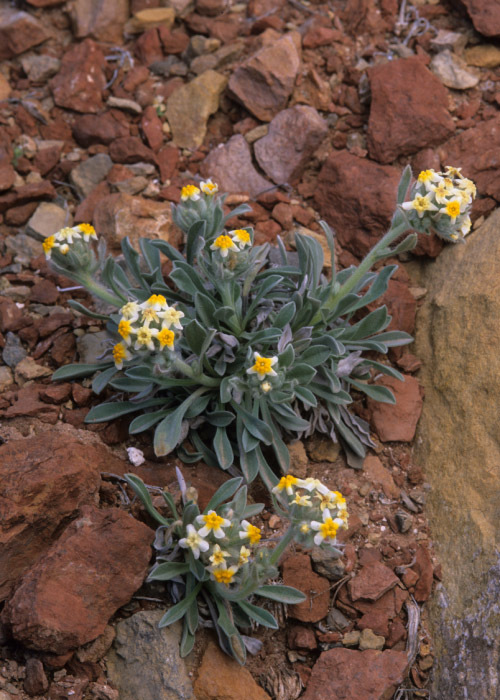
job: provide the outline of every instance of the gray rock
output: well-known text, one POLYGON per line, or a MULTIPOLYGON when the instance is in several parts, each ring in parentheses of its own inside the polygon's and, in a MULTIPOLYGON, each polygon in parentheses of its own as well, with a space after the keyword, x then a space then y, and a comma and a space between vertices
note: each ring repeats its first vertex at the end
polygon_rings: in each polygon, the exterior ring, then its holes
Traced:
POLYGON ((134 114, 142 114, 142 107, 136 102, 130 99, 124 98, 120 98, 113 96, 109 96, 107 103, 109 107, 114 108, 120 109, 124 111, 130 112, 134 114))
POLYGON ((329 613, 327 619, 327 623, 328 627, 334 630, 340 631, 348 627, 351 621, 337 608, 333 608, 329 613))
POLYGON ((29 220, 26 229, 36 236, 45 238, 55 233, 65 226, 71 226, 72 222, 72 218, 67 210, 51 202, 41 202, 29 220))
POLYGON ((464 90, 474 87, 479 83, 480 77, 479 73, 475 70, 470 68, 465 61, 455 54, 448 50, 439 53, 432 59, 430 67, 433 72, 441 81, 446 87, 459 90, 464 90))
POLYGON ((345 566, 341 559, 336 556, 334 551, 330 551, 318 547, 314 547, 311 552, 311 557, 313 568, 317 573, 331 580, 338 580, 343 577, 345 570, 345 566))
POLYGON ((252 198, 270 188, 272 184, 258 173, 252 162, 250 148, 243 135, 235 135, 224 144, 213 149, 202 164, 203 175, 211 177, 217 182, 221 190, 229 193, 242 192, 248 192, 252 198))
POLYGON ((106 347, 110 345, 110 337, 106 331, 101 331, 94 333, 88 333, 77 339, 77 349, 81 363, 86 364, 92 364, 100 361, 100 357, 105 352, 106 347))
POLYGON ((2 354, 3 362, 7 365, 12 368, 16 367, 27 355, 27 351, 24 349, 18 336, 11 332, 6 333, 6 342, 2 354))
POLYGON ((30 236, 23 233, 18 233, 17 235, 7 237, 5 240, 6 251, 12 253, 14 258, 14 261, 24 266, 28 266, 31 258, 36 257, 43 253, 42 244, 30 236))
POLYGON ((21 64, 24 71, 28 77, 32 82, 45 82, 59 71, 61 63, 59 59, 51 56, 38 54, 31 54, 21 57, 21 64))
POLYGON ((179 647, 181 628, 177 625, 159 629, 158 624, 164 612, 155 610, 140 612, 119 623, 116 628, 116 636, 111 653, 107 656, 107 667, 110 683, 119 690, 121 700, 194 700, 193 690, 184 663, 179 654, 179 647))
POLYGON ((70 178, 72 183, 81 193, 85 198, 93 190, 95 186, 102 182, 113 165, 113 162, 107 154, 100 153, 89 158, 77 166, 71 171, 70 178))

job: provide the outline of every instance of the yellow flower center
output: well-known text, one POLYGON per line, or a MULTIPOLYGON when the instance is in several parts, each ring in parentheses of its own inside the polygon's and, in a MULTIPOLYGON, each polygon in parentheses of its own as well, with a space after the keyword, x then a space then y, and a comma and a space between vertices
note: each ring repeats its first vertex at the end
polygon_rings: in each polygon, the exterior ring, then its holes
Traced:
POLYGON ((331 517, 326 519, 326 521, 321 524, 320 529, 321 533, 325 539, 329 538, 334 539, 336 536, 338 527, 331 517))
POLYGON ((247 531, 247 535, 251 544, 256 544, 260 541, 261 537, 261 532, 260 528, 250 524, 248 527, 247 531))
POLYGON ((223 551, 221 550, 217 550, 219 551, 214 551, 211 557, 210 556, 210 561, 215 565, 219 565, 224 563, 225 559, 225 555, 223 551))
POLYGON ((417 195, 413 201, 413 205, 414 209, 418 212, 424 212, 430 209, 430 202, 427 196, 423 196, 417 195))
POLYGON ((125 358, 126 356, 126 352, 124 347, 121 343, 117 343, 113 348, 112 354, 115 362, 119 362, 125 358))
POLYGON ((446 206, 446 213, 452 218, 456 218, 460 213, 460 203, 457 201, 450 201, 446 206))
POLYGON ((154 321, 158 322, 159 320, 158 316, 156 312, 153 308, 147 308, 149 309, 144 309, 142 312, 142 320, 145 321, 154 321))
POLYGON ((232 248, 234 244, 232 239, 227 235, 223 234, 215 238, 214 245, 218 248, 223 250, 232 248))
POLYGON ((261 374, 265 374, 271 371, 272 367, 272 359, 258 356, 255 361, 253 368, 257 373, 261 374))
POLYGON ((97 237, 97 235, 95 229, 92 225, 87 223, 83 223, 78 226, 79 230, 85 235, 87 235, 93 237, 97 237))
POLYGON ((45 253, 47 253, 54 247, 55 243, 55 236, 51 235, 53 236, 46 237, 42 244, 43 249, 45 253))
POLYGON ((432 179, 433 175, 434 175, 434 171, 430 169, 422 171, 421 171, 418 177, 418 181, 421 182, 426 182, 432 179))
POLYGON ((244 243, 249 243, 251 239, 250 238, 250 234, 244 229, 238 229, 233 232, 235 237, 241 242, 244 243))
POLYGON ((300 530, 303 534, 307 534, 310 530, 310 528, 308 524, 307 523, 303 523, 300 527, 300 530))
POLYGON ((282 491, 291 487, 295 485, 298 481, 298 479, 292 475, 288 474, 288 475, 281 477, 281 478, 277 486, 278 490, 282 491))
POLYGON ((149 343, 152 337, 152 335, 151 331, 147 328, 145 327, 141 327, 137 332, 137 340, 140 344, 144 344, 145 345, 149 343))
POLYGON ((181 198, 186 199, 186 198, 190 198, 199 193, 200 191, 196 186, 192 185, 187 185, 182 188, 181 193, 181 198))
POLYGON ((166 305, 166 298, 162 295, 153 294, 147 301, 148 304, 152 306, 156 304, 166 305))
POLYGON ((242 546, 240 550, 240 553, 239 560, 238 564, 241 565, 248 563, 249 559, 251 553, 250 550, 243 546, 242 546))
POLYGON ((173 346, 174 342, 175 335, 173 331, 167 329, 163 329, 157 336, 159 342, 162 348, 166 346, 171 347, 173 346))
POLYGON ((225 519, 215 513, 211 513, 203 516, 206 528, 207 527, 210 529, 218 529, 225 519))
POLYGON ((118 327, 118 332, 124 339, 128 338, 132 330, 130 321, 122 319, 119 324, 118 327))
POLYGON ((217 191, 218 189, 218 185, 214 183, 205 183, 203 189, 205 193, 207 193, 211 194, 217 191))
POLYGON ((228 586, 231 583, 234 576, 234 570, 228 569, 220 569, 213 572, 214 577, 217 582, 222 583, 228 586))

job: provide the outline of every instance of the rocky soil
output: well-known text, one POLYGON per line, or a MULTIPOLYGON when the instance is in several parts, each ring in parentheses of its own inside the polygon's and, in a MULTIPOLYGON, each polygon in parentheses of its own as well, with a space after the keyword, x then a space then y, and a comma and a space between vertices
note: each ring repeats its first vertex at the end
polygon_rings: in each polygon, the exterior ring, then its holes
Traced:
MULTIPOLYGON (((472 211, 476 229, 500 201, 500 74, 500 9, 488 0, 398 2, 394 0, 332 0, 328 3, 285 0, 171 0, 161 3, 142 0, 28 0, 21 8, 4 2, 0 10, 0 450, 0 700, 34 698, 100 700, 161 698, 319 700, 333 697, 354 700, 388 700, 401 688, 413 689, 413 697, 426 697, 435 658, 424 607, 441 572, 433 551, 424 509, 429 487, 412 451, 424 393, 417 377, 421 362, 411 349, 392 351, 389 360, 405 374, 404 384, 385 378, 398 398, 395 406, 358 401, 355 409, 371 423, 375 445, 361 472, 349 468, 337 446, 318 438, 291 446, 293 469, 298 476, 316 476, 347 496, 350 515, 343 559, 332 561, 319 551, 291 550, 282 561, 282 579, 307 594, 306 603, 276 611, 283 623, 280 632, 254 631, 262 646, 243 670, 220 652, 206 629, 187 663, 178 658, 178 629, 157 632, 158 611, 168 604, 160 585, 142 585, 150 562, 153 525, 124 488, 119 477, 132 469, 151 485, 175 489, 175 466, 179 464, 204 503, 225 476, 205 465, 181 465, 175 458, 156 459, 146 436, 128 438, 126 420, 85 427, 84 416, 96 400, 87 381, 51 384, 52 370, 71 361, 95 362, 105 335, 99 323, 68 309, 68 298, 92 304, 86 293, 49 271, 40 241, 65 225, 90 221, 116 253, 124 236, 162 238, 179 247, 183 242, 170 217, 170 203, 179 201, 181 186, 210 176, 230 195, 228 203, 249 202, 253 212, 231 224, 254 225, 258 244, 281 236, 291 248, 297 227, 321 239, 320 216, 335 228, 338 265, 355 264, 389 226, 400 172, 408 161, 417 170, 455 165, 476 182, 480 196, 472 211), (134 469, 126 459, 130 445, 145 451, 146 463, 134 469)), ((438 239, 422 237, 415 252, 405 257, 384 298, 397 328, 411 333, 428 290, 409 277, 420 261, 438 257, 444 246, 438 239)), ((262 514, 262 528, 272 538, 283 525, 269 507, 262 514)), ((268 497, 256 484, 252 495, 257 501, 268 497)))

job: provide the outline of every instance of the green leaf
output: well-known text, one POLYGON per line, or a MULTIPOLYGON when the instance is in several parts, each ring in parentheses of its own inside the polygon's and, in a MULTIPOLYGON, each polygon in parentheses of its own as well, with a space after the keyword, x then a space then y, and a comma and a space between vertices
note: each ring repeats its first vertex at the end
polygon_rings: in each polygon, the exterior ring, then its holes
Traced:
POLYGON ((256 595, 274 600, 280 602, 288 604, 295 604, 300 603, 306 600, 306 596, 300 591, 290 586, 278 585, 262 585, 255 592, 256 595))
POLYGON ((146 408, 162 405, 165 399, 152 399, 147 401, 138 403, 130 401, 120 401, 104 403, 92 408, 88 413, 85 419, 85 423, 90 423, 92 424, 109 421, 128 414, 142 410, 146 408))
POLYGON ((186 613, 201 588, 202 584, 200 581, 188 596, 168 610, 164 616, 161 619, 158 626, 161 628, 172 624, 182 618, 186 613))
POLYGON ((228 437, 226 429, 222 427, 217 427, 213 443, 213 447, 221 468, 225 470, 229 469, 232 465, 234 461, 234 455, 232 447, 228 437))
POLYGON ((81 304, 81 303, 74 300, 68 300, 67 304, 72 308, 77 311, 91 318, 108 321, 110 316, 91 311, 81 304))
POLYGON ((411 181, 412 175, 411 167, 408 164, 404 169, 402 173, 398 187, 397 194, 397 204, 402 204, 406 199, 407 194, 409 186, 411 181))
POLYGON ((235 418, 234 414, 229 411, 219 410, 214 411, 205 413, 205 417, 210 424, 219 427, 226 427, 232 423, 235 418))
POLYGON ((342 338, 343 342, 364 339, 381 331, 389 325, 391 318, 387 311, 387 307, 384 305, 370 313, 360 321, 346 330, 342 338))
MULTIPOLYGON (((126 376, 119 376, 109 382, 110 386, 116 389, 130 393, 139 393, 153 388, 153 379, 147 380, 131 378, 126 376)), ((166 405, 168 405, 168 401, 166 398, 166 405)))
POLYGON ((212 299, 208 295, 197 292, 194 297, 194 302, 197 316, 204 325, 208 328, 212 327, 214 325, 215 313, 217 309, 212 299))
POLYGON ((225 482, 215 493, 210 500, 203 513, 207 514, 209 510, 214 510, 225 501, 231 498, 243 482, 242 477, 235 477, 225 482))
POLYGON ((287 324, 291 322, 296 312, 296 307, 294 302, 290 301, 282 307, 273 322, 273 326, 277 328, 283 329, 287 324))
POLYGON ((317 373, 315 369, 308 364, 304 364, 299 362, 292 367, 287 373, 287 379, 294 379, 298 380, 301 385, 306 385, 310 383, 317 373))
POLYGON ((347 381, 357 389, 365 394, 369 397, 377 401, 391 404, 395 404, 396 400, 392 392, 387 387, 375 385, 365 384, 365 383, 356 381, 347 377, 347 381))
POLYGON ((94 374, 95 372, 104 370, 110 367, 112 363, 106 363, 84 364, 74 364, 66 365, 58 369, 53 373, 52 378, 53 381, 60 381, 75 378, 79 378, 88 376, 94 374))
POLYGON ((278 356, 279 362, 279 367, 284 368, 290 367, 293 363, 295 358, 295 352, 292 344, 291 343, 287 345, 285 350, 278 356))
POLYGON ((278 629, 279 625, 274 617, 271 613, 264 609, 244 601, 238 601, 236 604, 251 618, 261 625, 273 629, 278 629))
POLYGON ((152 580, 167 581, 186 573, 189 571, 189 565, 184 562, 164 562, 155 567, 153 571, 149 575, 147 580, 150 581, 152 580))
POLYGON ((178 251, 171 245, 165 241, 161 240, 152 240, 151 245, 157 248, 161 252, 167 256, 172 262, 177 261, 184 262, 184 258, 180 252, 178 251))
POLYGON ((196 256, 198 255, 200 241, 203 245, 203 240, 205 236, 207 225, 205 220, 199 220, 192 224, 187 234, 186 247, 186 259, 188 264, 192 265, 196 256))
POLYGON ((148 513, 156 520, 166 526, 171 526, 171 521, 163 517, 154 507, 152 501, 150 494, 142 480, 137 475, 128 472, 124 477, 128 484, 140 499, 148 513))
POLYGON ((411 233, 402 241, 397 245, 389 250, 389 255, 396 255, 412 250, 416 246, 418 241, 418 237, 417 233, 411 233))
POLYGON ((99 373, 94 379, 92 383, 92 390, 95 394, 99 395, 118 371, 115 366, 113 366, 99 373))
POLYGON ((201 394, 206 392, 205 388, 199 389, 181 403, 178 408, 167 415, 156 428, 154 438, 154 448, 156 456, 163 456, 167 455, 174 450, 181 440, 182 420, 183 422, 186 413, 191 405, 201 394))
POLYGON ((241 415, 245 427, 251 435, 268 445, 271 444, 273 436, 270 428, 266 423, 256 417, 234 401, 231 401, 231 405, 236 412, 236 413, 241 415))
POLYGON ((140 415, 133 419, 129 426, 129 434, 137 434, 143 432, 157 424, 161 419, 168 415, 168 411, 164 410, 160 410, 140 415))
POLYGON ((294 388, 295 394, 305 405, 313 407, 317 407, 317 400, 315 396, 312 391, 305 387, 298 386, 294 388))
POLYGON ((183 630, 180 645, 180 654, 181 658, 187 657, 191 652, 194 646, 195 640, 195 635, 190 632, 188 622, 185 618, 183 625, 183 630))

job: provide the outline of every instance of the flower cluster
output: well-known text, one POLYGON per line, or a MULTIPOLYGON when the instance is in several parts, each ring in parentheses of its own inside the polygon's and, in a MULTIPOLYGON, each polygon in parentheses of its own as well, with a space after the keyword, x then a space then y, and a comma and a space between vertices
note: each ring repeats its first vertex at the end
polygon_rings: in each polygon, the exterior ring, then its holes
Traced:
POLYGON ((348 520, 346 501, 339 491, 332 491, 318 479, 312 478, 301 479, 287 473, 272 490, 287 508, 291 522, 297 527, 299 532, 298 539, 306 544, 319 546, 323 544, 335 545, 338 529, 347 528, 348 520))
POLYGON ((121 318, 118 324, 118 333, 123 339, 113 347, 113 358, 117 369, 122 369, 124 360, 132 359, 131 349, 140 352, 150 351, 151 352, 167 350, 173 351, 176 332, 172 329, 176 329, 178 335, 182 328, 181 320, 184 316, 183 312, 168 304, 164 296, 159 294, 153 294, 144 302, 130 301, 120 308, 121 318))
POLYGON ((245 567, 251 562, 252 550, 259 542, 261 538, 261 529, 244 519, 240 520, 230 511, 231 519, 219 515, 215 510, 209 510, 208 513, 197 516, 195 522, 198 528, 192 523, 186 525, 186 536, 179 540, 180 547, 190 550, 196 560, 200 560, 210 574, 211 579, 228 586, 234 582, 235 575, 239 572, 242 577, 245 573, 245 567))
POLYGON ((214 196, 218 191, 218 185, 210 180, 201 182, 199 188, 194 185, 187 185, 182 188, 181 193, 181 201, 185 202, 189 201, 194 202, 200 200, 201 192, 209 197, 214 196))
POLYGON ((67 227, 63 228, 56 233, 46 238, 42 244, 46 259, 50 259, 54 250, 65 256, 70 251, 70 247, 79 239, 87 243, 91 240, 97 240, 97 234, 94 228, 91 224, 84 223, 71 227, 67 227))
POLYGON ((460 169, 448 165, 444 173, 430 169, 420 172, 412 192, 413 200, 402 203, 402 208, 408 213, 411 222, 417 230, 434 231, 443 238, 456 242, 463 239, 470 232, 471 226, 470 211, 472 202, 476 195, 476 188, 473 182, 461 175, 460 169))

